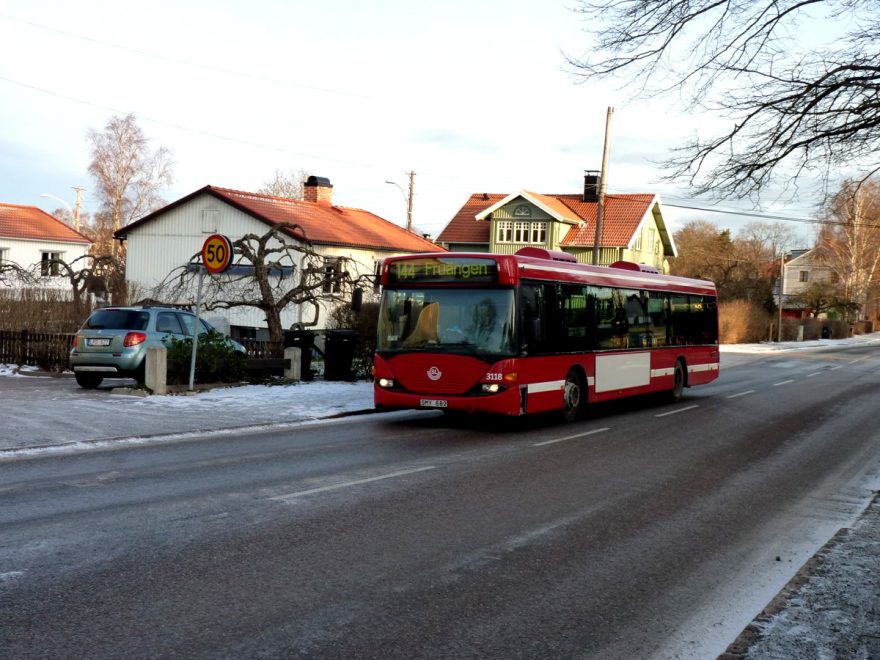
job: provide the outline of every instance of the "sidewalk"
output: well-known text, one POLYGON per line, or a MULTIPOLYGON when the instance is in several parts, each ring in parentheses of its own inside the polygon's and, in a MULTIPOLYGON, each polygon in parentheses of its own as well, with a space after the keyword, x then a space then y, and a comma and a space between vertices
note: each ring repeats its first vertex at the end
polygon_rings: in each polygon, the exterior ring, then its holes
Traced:
POLYGON ((801 568, 788 584, 736 639, 720 657, 724 660, 747 658, 763 659, 818 658, 880 659, 880 494, 877 494, 853 526, 841 530, 801 568))

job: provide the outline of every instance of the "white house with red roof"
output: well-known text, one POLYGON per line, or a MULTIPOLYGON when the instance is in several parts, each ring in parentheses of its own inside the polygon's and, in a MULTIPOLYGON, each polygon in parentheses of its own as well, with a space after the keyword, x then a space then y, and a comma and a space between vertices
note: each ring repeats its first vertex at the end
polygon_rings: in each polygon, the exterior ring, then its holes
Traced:
MULTIPOLYGON (((207 237, 215 233, 223 234, 234 241, 246 234, 264 235, 273 225, 293 222, 300 226, 313 250, 323 257, 326 269, 343 268, 355 276, 373 274, 377 260, 394 254, 444 251, 441 246, 365 210, 338 206, 332 203, 332 185, 326 178, 311 176, 304 184, 304 200, 298 200, 211 186, 205 186, 117 231, 115 237, 126 242, 126 280, 129 285, 136 285, 146 297, 173 271, 186 265, 201 249, 207 237)), ((244 337, 268 339, 263 313, 256 309, 243 307, 222 311, 228 326, 216 316, 208 318, 238 339, 244 337)), ((285 329, 297 324, 308 325, 314 329, 324 329, 327 319, 326 309, 322 309, 316 325, 311 326, 315 310, 294 306, 281 316, 285 329)), ((301 233, 283 229, 287 241, 302 243, 303 237, 301 233)))
POLYGON ((55 288, 62 288, 68 285, 66 278, 58 277, 58 266, 52 260, 62 260, 69 264, 88 253, 92 243, 88 238, 65 223, 34 206, 29 206, 0 203, 0 262, 11 262, 41 278, 43 284, 55 288))
MULTIPOLYGON (((451 251, 493 252, 510 254, 527 245, 570 253, 583 263, 591 263, 595 241, 598 206, 598 177, 588 174, 585 178, 584 192, 575 194, 541 194, 523 190, 512 194, 477 193, 472 195, 438 236, 437 241, 451 251)), ((622 260, 653 266, 668 273, 668 258, 676 256, 676 249, 663 217, 660 198, 653 194, 606 194, 605 198, 599 245, 599 264, 606 265, 622 260)))

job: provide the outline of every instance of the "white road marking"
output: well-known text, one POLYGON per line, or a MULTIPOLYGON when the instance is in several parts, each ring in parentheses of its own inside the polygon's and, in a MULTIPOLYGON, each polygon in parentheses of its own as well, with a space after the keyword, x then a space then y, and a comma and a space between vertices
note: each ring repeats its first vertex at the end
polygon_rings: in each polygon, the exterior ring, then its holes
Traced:
POLYGON ((699 407, 699 405, 693 405, 671 411, 655 415, 655 417, 662 417, 680 413, 694 409, 699 407))
POLYGON ((730 399, 736 398, 750 394, 755 392, 755 390, 748 390, 743 392, 728 396, 725 398, 730 399))
POLYGON ((823 372, 812 372, 814 373, 807 374, 806 378, 807 377, 813 377, 821 374, 823 372))
POLYGON ((776 387, 794 382, 793 378, 788 380, 785 380, 774 384, 773 386, 776 387))
POLYGON ((610 430, 610 427, 605 427, 596 429, 582 433, 546 441, 535 443, 531 446, 536 447, 543 446, 565 441, 587 436, 610 430))
POLYGON ((269 498, 275 500, 287 502, 303 496, 341 489, 354 486, 398 477, 425 471, 436 469, 438 466, 427 466, 425 467, 415 468, 378 476, 345 482, 296 492, 269 498))

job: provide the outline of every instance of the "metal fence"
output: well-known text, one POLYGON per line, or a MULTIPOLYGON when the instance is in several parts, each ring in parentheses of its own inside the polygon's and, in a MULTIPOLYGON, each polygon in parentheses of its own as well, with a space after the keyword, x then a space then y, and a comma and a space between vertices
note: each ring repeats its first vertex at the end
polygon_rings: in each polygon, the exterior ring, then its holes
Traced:
POLYGON ((73 342, 74 334, 70 333, 40 333, 27 330, 17 331, 0 331, 0 363, 35 366, 48 371, 63 371, 68 368, 70 350, 73 342))

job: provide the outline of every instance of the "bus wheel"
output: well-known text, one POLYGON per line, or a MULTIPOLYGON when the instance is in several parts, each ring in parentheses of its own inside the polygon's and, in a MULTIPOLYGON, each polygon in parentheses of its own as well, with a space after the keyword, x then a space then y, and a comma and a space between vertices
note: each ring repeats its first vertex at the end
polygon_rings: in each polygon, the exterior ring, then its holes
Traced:
POLYGON ((563 390, 563 398, 562 419, 567 423, 575 421, 580 415, 586 400, 586 392, 583 379, 578 370, 572 369, 567 374, 563 390))
POLYGON ((670 397, 673 402, 676 402, 682 399, 685 382, 684 369, 683 363, 680 359, 676 361, 673 377, 673 387, 670 393, 670 397))

